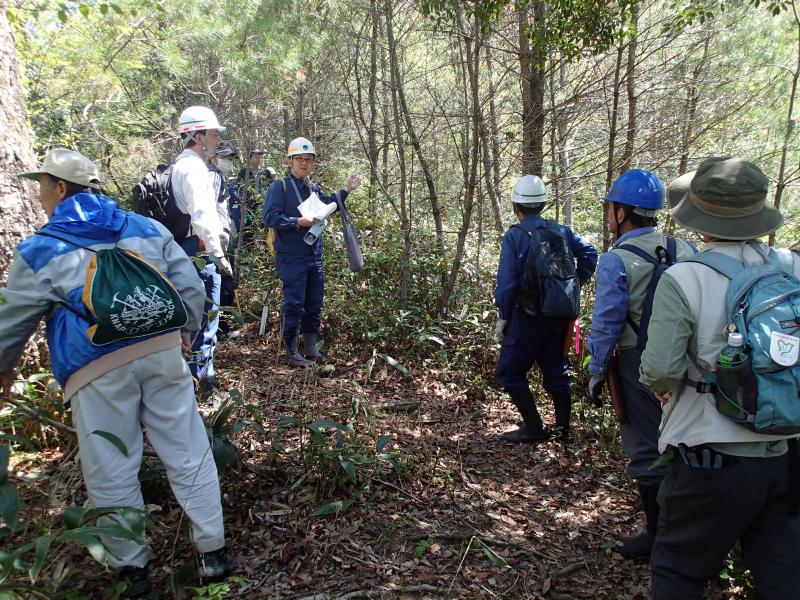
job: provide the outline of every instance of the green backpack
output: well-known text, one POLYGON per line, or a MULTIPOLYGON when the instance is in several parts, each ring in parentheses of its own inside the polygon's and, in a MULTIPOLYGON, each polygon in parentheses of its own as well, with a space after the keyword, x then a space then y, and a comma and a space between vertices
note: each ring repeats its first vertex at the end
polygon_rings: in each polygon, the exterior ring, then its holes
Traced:
POLYGON ((144 337, 176 330, 184 326, 188 318, 184 304, 177 290, 170 280, 154 265, 137 252, 115 246, 109 249, 95 250, 48 233, 40 232, 36 235, 53 238, 88 251, 93 254, 86 274, 82 300, 88 311, 82 314, 64 302, 64 307, 89 323, 86 333, 91 343, 97 346, 107 345, 124 340, 144 337))

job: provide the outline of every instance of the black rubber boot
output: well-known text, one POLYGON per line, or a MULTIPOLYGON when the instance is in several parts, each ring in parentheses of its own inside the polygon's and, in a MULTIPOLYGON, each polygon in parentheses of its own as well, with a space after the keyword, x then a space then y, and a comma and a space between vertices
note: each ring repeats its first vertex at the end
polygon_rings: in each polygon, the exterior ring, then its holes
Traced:
POLYGON ((642 505, 646 520, 645 528, 637 534, 632 536, 624 536, 617 539, 614 551, 627 557, 637 559, 649 559, 656 534, 659 511, 659 506, 657 500, 659 486, 646 485, 639 483, 639 489, 642 505))
POLYGON ((119 596, 122 598, 138 598, 147 595, 152 589, 152 584, 149 577, 149 570, 147 564, 143 567, 137 567, 128 565, 120 568, 116 571, 115 580, 125 582, 126 586, 119 596))
POLYGON ((317 348, 319 337, 316 333, 303 333, 304 353, 305 358, 317 364, 322 365, 330 363, 329 357, 320 352, 317 348))
POLYGON ((289 365, 295 367, 306 367, 313 366, 314 362, 305 358, 299 353, 298 346, 298 336, 285 339, 286 347, 286 360, 289 365))
POLYGON ((569 393, 553 393, 551 396, 554 404, 555 420, 555 425, 552 430, 552 435, 564 443, 570 440, 571 396, 569 393))
POLYGON ((529 388, 517 388, 509 391, 510 398, 519 411, 522 416, 524 423, 520 428, 502 434, 502 439, 514 443, 528 443, 541 442, 546 440, 548 436, 544 430, 541 418, 536 407, 532 394, 529 388))

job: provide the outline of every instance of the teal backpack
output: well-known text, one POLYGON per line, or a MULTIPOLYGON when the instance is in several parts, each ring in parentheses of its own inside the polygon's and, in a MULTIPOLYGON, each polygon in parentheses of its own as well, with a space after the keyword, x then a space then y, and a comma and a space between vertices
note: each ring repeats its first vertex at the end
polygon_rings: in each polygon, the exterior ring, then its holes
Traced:
POLYGON ((713 391, 720 411, 754 432, 779 435, 800 433, 800 281, 794 274, 794 264, 791 252, 770 249, 769 263, 747 267, 735 259, 714 251, 700 253, 688 260, 706 265, 728 278, 730 282, 726 298, 727 320, 726 334, 736 330, 743 335, 745 350, 749 353, 750 363, 743 380, 755 381, 756 387, 755 394, 741 389, 734 399, 728 396, 720 398, 714 373, 704 373, 705 383, 696 384, 699 392, 713 391), (720 409, 720 401, 725 403, 724 409, 720 409))

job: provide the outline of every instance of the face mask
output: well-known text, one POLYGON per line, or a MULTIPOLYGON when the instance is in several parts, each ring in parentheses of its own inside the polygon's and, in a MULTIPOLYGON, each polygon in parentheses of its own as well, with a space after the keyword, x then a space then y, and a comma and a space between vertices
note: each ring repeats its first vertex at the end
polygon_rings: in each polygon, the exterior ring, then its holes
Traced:
POLYGON ((230 159, 222 158, 218 158, 218 162, 217 167, 225 174, 229 173, 233 167, 233 163, 230 159))

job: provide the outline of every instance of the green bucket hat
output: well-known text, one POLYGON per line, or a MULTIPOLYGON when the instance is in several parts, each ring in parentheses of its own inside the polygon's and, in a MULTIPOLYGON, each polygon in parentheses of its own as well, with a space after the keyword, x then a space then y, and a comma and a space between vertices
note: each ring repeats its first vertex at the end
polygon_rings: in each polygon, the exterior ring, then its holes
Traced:
POLYGON ((688 229, 720 239, 733 240, 747 240, 762 237, 778 229, 783 223, 783 217, 777 209, 767 206, 765 202, 768 188, 768 178, 755 164, 741 159, 727 157, 723 158, 715 157, 703 161, 694 174, 683 175, 670 184, 669 200, 671 207, 682 186, 686 189, 680 202, 670 213, 676 222, 688 229))
POLYGON ((668 184, 666 196, 667 196, 667 205, 669 210, 676 208, 689 190, 689 186, 696 172, 697 171, 693 171, 680 176, 668 184))

